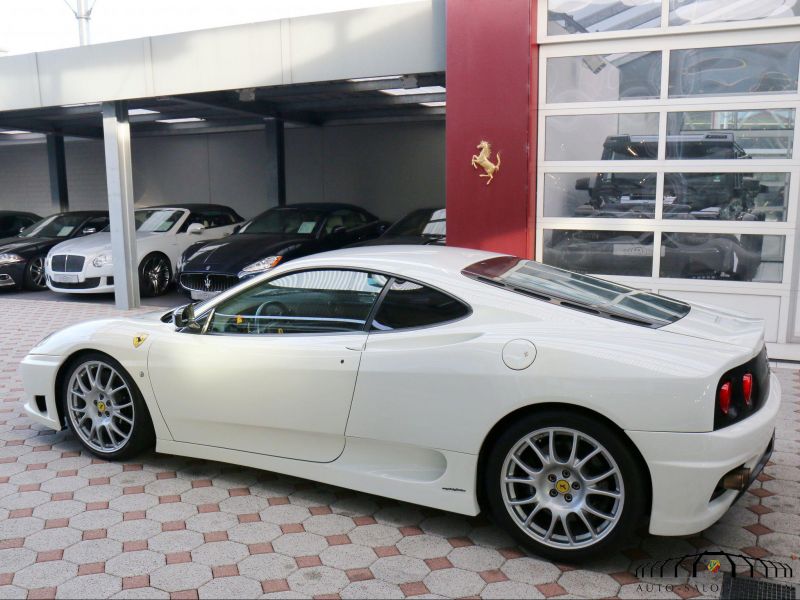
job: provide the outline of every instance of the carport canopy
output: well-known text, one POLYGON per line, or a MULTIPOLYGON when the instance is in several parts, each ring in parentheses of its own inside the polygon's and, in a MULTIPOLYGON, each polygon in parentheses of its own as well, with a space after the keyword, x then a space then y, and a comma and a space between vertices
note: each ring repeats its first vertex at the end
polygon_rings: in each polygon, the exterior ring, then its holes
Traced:
POLYGON ((68 207, 64 147, 64 137, 104 138, 116 305, 125 310, 139 305, 130 136, 180 135, 224 129, 264 127, 269 165, 268 193, 284 203, 283 128, 297 123, 314 125, 370 119, 443 119, 445 110, 444 0, 424 0, 397 5, 258 23, 0 58, 0 144, 11 144, 44 135, 47 139, 52 199, 56 206, 68 207))

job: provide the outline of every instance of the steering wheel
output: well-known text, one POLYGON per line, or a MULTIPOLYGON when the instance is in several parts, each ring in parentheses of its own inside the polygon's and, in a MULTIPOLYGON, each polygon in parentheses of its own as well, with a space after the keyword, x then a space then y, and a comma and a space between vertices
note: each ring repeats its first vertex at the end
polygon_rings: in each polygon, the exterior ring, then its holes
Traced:
POLYGON ((289 315, 289 310, 285 305, 276 301, 268 301, 260 304, 255 313, 255 327, 249 332, 258 334, 273 333, 279 333, 281 319, 272 320, 266 319, 261 319, 262 316, 273 316, 277 317, 289 315))

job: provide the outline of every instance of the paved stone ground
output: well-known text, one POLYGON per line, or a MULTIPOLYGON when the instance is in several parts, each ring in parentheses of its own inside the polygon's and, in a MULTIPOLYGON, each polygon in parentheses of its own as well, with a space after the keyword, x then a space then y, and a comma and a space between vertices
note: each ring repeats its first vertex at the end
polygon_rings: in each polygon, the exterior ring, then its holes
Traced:
POLYGON ((638 581, 630 572, 642 560, 696 553, 700 549, 724 549, 757 557, 773 556, 792 564, 796 576, 800 571, 800 419, 798 371, 779 369, 785 397, 774 458, 759 482, 715 526, 692 538, 656 538, 644 535, 634 547, 579 568, 555 564, 525 555, 501 532, 480 518, 467 518, 297 479, 228 465, 150 454, 126 464, 105 463, 83 452, 69 433, 54 433, 32 424, 23 414, 18 364, 29 348, 50 331, 83 319, 118 314, 104 303, 56 302, 0 296, 0 598, 85 597, 89 598, 336 597, 346 598, 459 597, 509 598, 576 597, 674 597, 719 596, 720 575, 692 579, 638 581))

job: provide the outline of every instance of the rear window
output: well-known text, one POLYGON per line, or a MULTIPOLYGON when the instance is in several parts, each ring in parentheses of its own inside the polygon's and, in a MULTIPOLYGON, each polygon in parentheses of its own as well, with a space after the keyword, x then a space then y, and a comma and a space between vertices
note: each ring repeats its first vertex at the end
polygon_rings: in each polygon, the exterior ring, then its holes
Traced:
POLYGON ((519 293, 576 310, 652 328, 662 327, 678 320, 687 315, 691 307, 686 303, 605 280, 568 271, 512 256, 491 258, 474 264, 461 271, 466 276, 519 293))

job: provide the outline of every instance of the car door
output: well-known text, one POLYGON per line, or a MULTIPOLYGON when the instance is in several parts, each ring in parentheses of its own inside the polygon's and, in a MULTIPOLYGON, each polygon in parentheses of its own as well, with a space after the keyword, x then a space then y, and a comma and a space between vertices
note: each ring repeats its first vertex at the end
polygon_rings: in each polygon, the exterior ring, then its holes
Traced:
POLYGON ((175 440, 320 463, 335 460, 344 449, 344 434, 364 342, 368 317, 388 278, 360 271, 320 269, 289 273, 252 285, 217 304, 209 314, 206 333, 198 334, 186 330, 172 332, 153 341, 148 359, 150 375, 160 408, 175 440))

